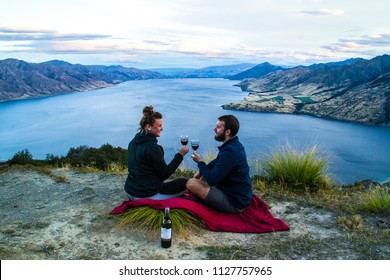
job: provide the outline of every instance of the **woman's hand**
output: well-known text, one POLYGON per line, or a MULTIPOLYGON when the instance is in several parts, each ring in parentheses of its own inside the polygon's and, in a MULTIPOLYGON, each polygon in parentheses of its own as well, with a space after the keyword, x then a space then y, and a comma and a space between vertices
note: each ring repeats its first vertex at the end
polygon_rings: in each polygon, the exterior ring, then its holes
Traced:
POLYGON ((182 147, 179 151, 179 152, 183 157, 189 152, 189 148, 186 146, 182 146, 182 147))

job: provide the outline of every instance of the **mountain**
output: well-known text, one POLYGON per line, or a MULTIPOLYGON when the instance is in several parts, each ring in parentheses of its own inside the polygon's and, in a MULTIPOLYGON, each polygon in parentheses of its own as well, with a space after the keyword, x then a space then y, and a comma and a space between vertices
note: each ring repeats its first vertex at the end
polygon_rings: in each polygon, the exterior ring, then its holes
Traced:
POLYGON ((203 68, 198 69, 188 68, 171 68, 149 69, 153 71, 159 72, 165 75, 169 78, 227 78, 237 74, 253 67, 256 64, 245 63, 241 63, 243 64, 239 64, 220 66, 214 66, 203 68))
POLYGON ((390 125, 390 55, 381 55, 370 60, 360 59, 354 59, 338 63, 315 64, 307 67, 301 66, 282 71, 273 72, 259 79, 248 79, 241 81, 238 85, 242 90, 251 92, 243 102, 230 103, 222 106, 226 109, 247 110, 251 111, 305 114, 327 118, 373 125, 390 125))
POLYGON ((343 61, 333 62, 325 63, 313 64, 307 67, 311 68, 315 68, 322 65, 333 66, 338 66, 354 64, 354 63, 365 59, 359 58, 351 58, 343 61))
POLYGON ((148 69, 148 70, 160 73, 166 76, 168 77, 166 78, 180 78, 188 74, 197 70, 196 68, 155 68, 153 69, 148 69))
POLYGON ((131 80, 148 79, 165 78, 163 74, 145 70, 141 70, 134 68, 127 68, 120 66, 86 66, 78 64, 71 64, 67 62, 56 60, 40 63, 29 63, 21 60, 13 59, 0 60, 0 101, 48 96, 58 94, 84 91, 106 87, 131 80))
POLYGON ((270 73, 273 72, 281 70, 285 70, 286 69, 279 66, 275 66, 267 62, 255 66, 245 71, 232 76, 228 77, 228 79, 233 80, 241 80, 249 78, 259 78, 265 76, 270 73))

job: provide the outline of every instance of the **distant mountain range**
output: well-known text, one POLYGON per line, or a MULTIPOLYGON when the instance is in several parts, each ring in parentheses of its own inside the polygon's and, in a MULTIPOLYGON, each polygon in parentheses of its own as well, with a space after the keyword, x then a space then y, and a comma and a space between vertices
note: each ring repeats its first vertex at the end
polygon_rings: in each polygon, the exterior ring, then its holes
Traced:
POLYGON ((19 99, 40 97, 58 94, 85 91, 106 87, 131 80, 150 79, 164 78, 165 76, 159 73, 145 70, 141 70, 134 68, 128 68, 120 66, 86 66, 78 64, 71 64, 63 61, 55 60, 42 63, 28 63, 24 61, 15 59, 7 59, 0 61, 0 101, 5 101, 19 99))
POLYGON ((29 63, 21 60, 13 59, 0 60, 0 102, 20 99, 41 97, 59 94, 85 91, 107 87, 124 82, 132 80, 158 79, 175 78, 222 78, 231 76, 246 70, 257 64, 242 64, 223 66, 215 66, 198 69, 184 68, 175 68, 144 70, 119 66, 110 66, 71 64, 64 61, 56 60, 40 63, 29 63))
POLYGON ((239 64, 223 66, 214 66, 203 68, 198 69, 190 68, 167 68, 149 69, 152 71, 158 72, 164 74, 168 78, 229 78, 233 76, 249 69, 256 66, 256 64, 245 63, 239 64))
POLYGON ((237 84, 241 89, 250 93, 244 101, 224 105, 223 108, 230 109, 263 112, 272 112, 302 114, 306 114, 320 117, 354 122, 373 125, 390 125, 390 55, 381 55, 370 60, 360 59, 351 59, 336 63, 315 64, 307 67, 300 66, 289 69, 277 70, 257 79, 252 78, 244 80, 237 84))

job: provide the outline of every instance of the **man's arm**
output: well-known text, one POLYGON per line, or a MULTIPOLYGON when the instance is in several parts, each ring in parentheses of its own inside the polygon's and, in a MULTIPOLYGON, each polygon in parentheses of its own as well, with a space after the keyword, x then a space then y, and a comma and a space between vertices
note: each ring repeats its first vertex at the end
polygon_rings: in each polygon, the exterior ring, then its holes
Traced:
POLYGON ((213 161, 211 165, 206 165, 206 163, 202 161, 198 163, 198 165, 200 172, 203 176, 207 183, 211 186, 216 185, 228 175, 235 165, 235 159, 234 154, 230 149, 225 151, 221 151, 219 155, 218 160, 213 161))

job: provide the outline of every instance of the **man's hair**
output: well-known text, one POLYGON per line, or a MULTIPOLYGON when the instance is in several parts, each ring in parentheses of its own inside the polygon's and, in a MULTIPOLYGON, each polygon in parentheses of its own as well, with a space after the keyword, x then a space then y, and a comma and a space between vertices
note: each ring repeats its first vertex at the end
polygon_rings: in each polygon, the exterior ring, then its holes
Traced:
POLYGON ((231 132, 231 136, 235 136, 238 132, 240 125, 238 120, 235 116, 231 115, 223 115, 218 118, 219 121, 224 122, 225 126, 224 124, 225 132, 228 128, 231 132))

